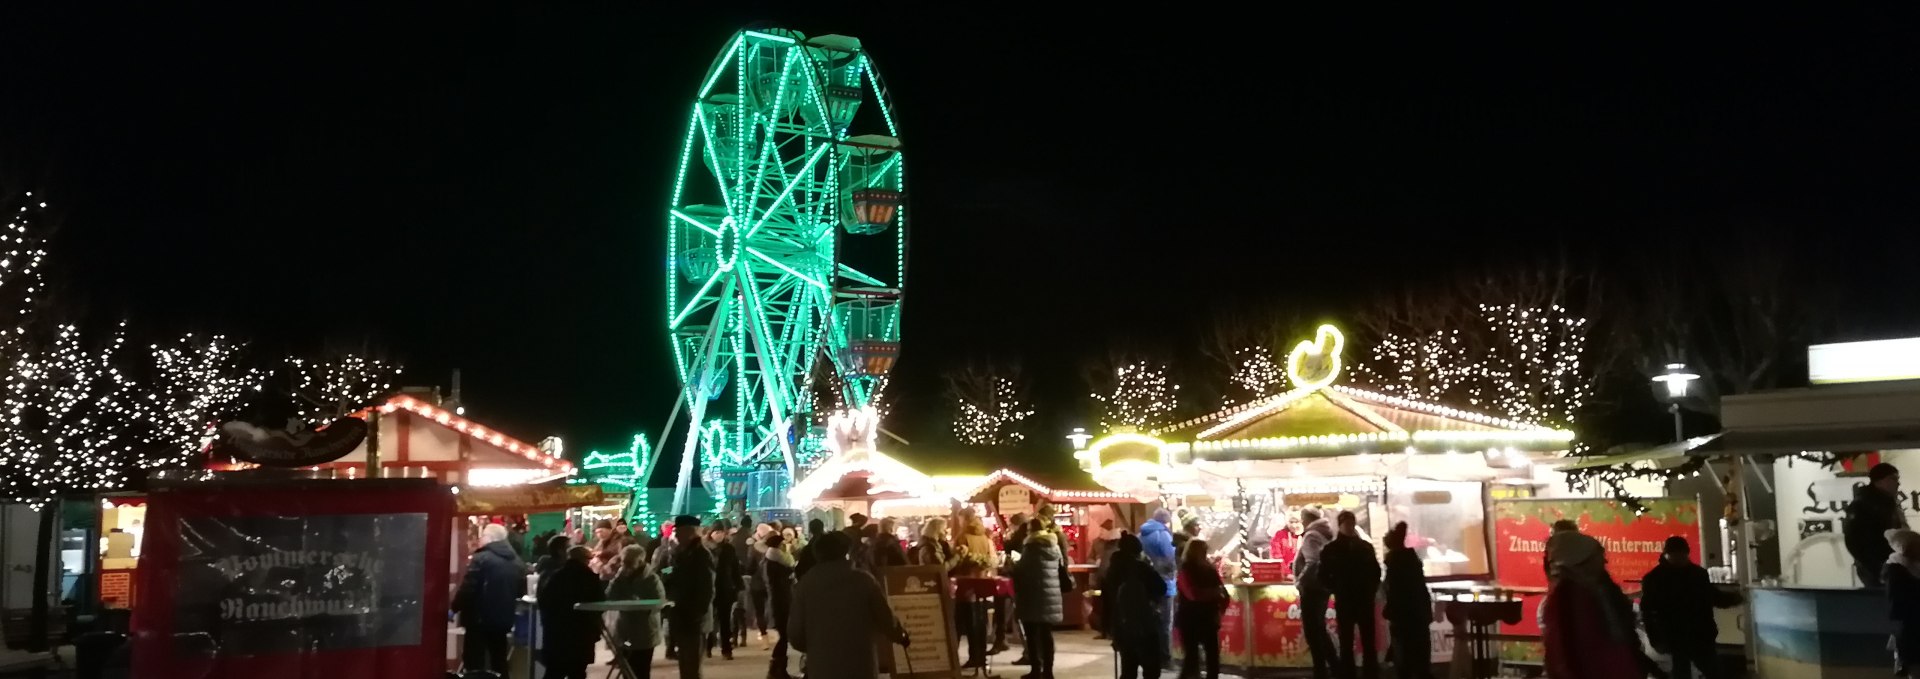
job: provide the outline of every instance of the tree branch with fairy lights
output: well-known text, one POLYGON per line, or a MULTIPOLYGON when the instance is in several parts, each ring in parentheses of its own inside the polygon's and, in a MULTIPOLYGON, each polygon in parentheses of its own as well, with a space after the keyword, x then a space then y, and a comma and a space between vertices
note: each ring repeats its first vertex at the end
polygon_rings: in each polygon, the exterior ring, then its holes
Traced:
POLYGON ((1026 438, 1023 428, 1026 422, 1037 411, 1026 401, 1019 366, 970 363, 948 371, 944 376, 947 386, 947 394, 953 405, 952 431, 957 441, 965 445, 992 446, 1017 444, 1026 438))
POLYGON ((1092 389, 1090 396, 1098 405, 1100 426, 1110 431, 1118 427, 1132 427, 1144 433, 1157 433, 1175 420, 1181 386, 1170 379, 1168 364, 1147 359, 1112 358, 1106 366, 1093 368, 1087 376, 1092 389))

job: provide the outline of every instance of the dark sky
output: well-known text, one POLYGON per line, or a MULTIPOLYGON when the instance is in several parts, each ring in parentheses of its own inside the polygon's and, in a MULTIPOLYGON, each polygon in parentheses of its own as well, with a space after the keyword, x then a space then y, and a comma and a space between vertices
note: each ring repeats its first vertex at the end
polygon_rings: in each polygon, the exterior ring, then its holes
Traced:
POLYGON ((897 393, 908 433, 939 430, 939 371, 971 356, 1021 357, 1052 399, 1077 393, 1075 357, 1120 342, 1179 344, 1216 309, 1251 301, 1329 315, 1372 292, 1425 284, 1452 271, 1575 251, 1627 274, 1637 253, 1667 249, 1713 258, 1713 243, 1765 228, 1808 253, 1806 272, 1847 289, 1850 325, 1869 333, 1912 329, 1920 178, 1920 55, 1909 14, 1663 14, 1261 15, 1175 3, 1050 16, 1016 5, 961 14, 917 12, 925 3, 832 3, 833 12, 731 10, 679 16, 645 3, 529 7, 470 2, 418 13, 339 6, 306 13, 277 9, 40 10, 11 2, 0 6, 0 170, 38 186, 67 216, 57 259, 92 305, 155 328, 225 330, 276 348, 371 336, 426 382, 463 367, 471 404, 482 419, 532 440, 557 431, 579 445, 619 445, 629 432, 658 430, 676 391, 662 329, 663 219, 682 123, 704 70, 732 31, 756 19, 863 39, 895 94, 914 187, 909 304, 897 393))

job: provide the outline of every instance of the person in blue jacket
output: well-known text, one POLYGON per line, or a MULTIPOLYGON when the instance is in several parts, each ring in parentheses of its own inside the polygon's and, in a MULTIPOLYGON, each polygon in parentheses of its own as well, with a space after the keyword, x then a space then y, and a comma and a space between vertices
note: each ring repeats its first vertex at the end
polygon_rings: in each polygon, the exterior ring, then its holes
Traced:
POLYGON ((1171 635, 1174 608, 1176 604, 1176 578, 1178 567, 1170 524, 1171 514, 1167 509, 1156 509, 1150 519, 1141 526, 1139 536, 1148 561, 1165 583, 1166 605, 1159 609, 1162 645, 1160 657, 1167 663, 1171 663, 1171 635))

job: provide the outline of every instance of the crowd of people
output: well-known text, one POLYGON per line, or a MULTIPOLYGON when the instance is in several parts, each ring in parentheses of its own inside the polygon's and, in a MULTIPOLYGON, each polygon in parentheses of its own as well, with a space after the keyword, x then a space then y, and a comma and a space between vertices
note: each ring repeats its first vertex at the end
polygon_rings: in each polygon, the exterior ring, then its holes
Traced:
MULTIPOLYGON (((805 527, 723 520, 703 527, 693 516, 678 517, 657 542, 619 522, 599 522, 591 536, 559 534, 536 537, 541 553, 530 568, 512 543, 523 530, 486 525, 454 603, 466 631, 465 666, 503 674, 516 605, 533 573, 544 630, 540 660, 557 679, 585 678, 607 618, 574 607, 590 601, 666 600, 663 609, 613 613, 610 635, 625 658, 644 674, 661 646, 682 677, 697 678, 716 651, 724 661, 752 634, 771 654, 768 679, 788 679, 789 650, 799 650, 806 677, 877 678, 887 660, 876 651, 875 638, 910 644, 875 575, 884 567, 934 564, 953 578, 1005 578, 1012 596, 995 594, 990 606, 1000 624, 988 626, 973 606, 956 606, 955 630, 969 641, 966 667, 984 665, 985 656, 1006 651, 1012 626, 1018 624, 1026 679, 1051 679, 1055 669, 1054 628, 1064 620, 1064 598, 1075 586, 1067 568, 1066 536, 1044 509, 1031 518, 1019 514, 1006 522, 999 543, 971 511, 924 521, 915 540, 903 541, 896 520, 851 515, 848 527, 831 531, 817 518, 805 527)), ((1543 561, 1550 587, 1539 613, 1549 676, 1583 679, 1667 676, 1640 646, 1640 627, 1654 649, 1672 658, 1672 676, 1718 676, 1713 608, 1738 604, 1738 596, 1716 589, 1682 537, 1669 538, 1658 566, 1645 575, 1639 611, 1607 571, 1604 546, 1569 520, 1554 524, 1543 561)), ((1376 611, 1387 623, 1386 659, 1399 678, 1428 677, 1433 605, 1419 552, 1409 543, 1407 523, 1398 521, 1384 536, 1383 552, 1360 530, 1354 512, 1306 508, 1289 543, 1305 639, 1315 679, 1377 679, 1381 673, 1376 611), (1337 621, 1330 635, 1325 617, 1331 607, 1337 621)), ((1219 559, 1194 520, 1180 523, 1162 508, 1131 532, 1105 522, 1092 535, 1100 635, 1112 642, 1121 677, 1155 679, 1171 669, 1183 678, 1220 677, 1220 622, 1231 602, 1219 559), (1172 651, 1176 637, 1184 653, 1177 668, 1172 651)), ((1920 535, 1907 530, 1896 508, 1858 522, 1871 530, 1886 521, 1879 565, 1862 564, 1887 588, 1902 628, 1895 639, 1902 658, 1920 657, 1920 647, 1905 622, 1920 628, 1920 535)), ((1878 470, 1867 492, 1896 493, 1898 477, 1878 470)))

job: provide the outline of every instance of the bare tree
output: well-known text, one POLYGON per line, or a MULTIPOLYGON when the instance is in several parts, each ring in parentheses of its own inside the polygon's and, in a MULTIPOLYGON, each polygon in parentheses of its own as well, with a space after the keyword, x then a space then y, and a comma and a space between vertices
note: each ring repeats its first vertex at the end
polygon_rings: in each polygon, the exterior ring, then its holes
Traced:
POLYGON ((1124 426, 1148 433, 1157 433, 1174 422, 1180 407, 1180 385, 1172 378, 1169 362, 1147 357, 1142 354, 1116 350, 1109 352, 1105 358, 1088 362, 1083 369, 1083 376, 1091 391, 1090 396, 1096 402, 1102 427, 1108 430, 1124 426))

